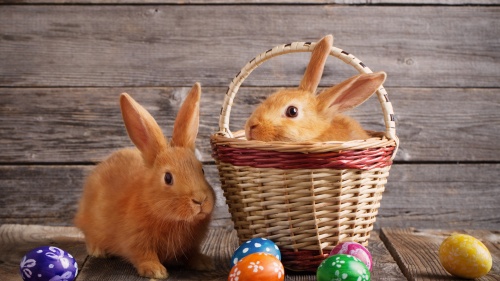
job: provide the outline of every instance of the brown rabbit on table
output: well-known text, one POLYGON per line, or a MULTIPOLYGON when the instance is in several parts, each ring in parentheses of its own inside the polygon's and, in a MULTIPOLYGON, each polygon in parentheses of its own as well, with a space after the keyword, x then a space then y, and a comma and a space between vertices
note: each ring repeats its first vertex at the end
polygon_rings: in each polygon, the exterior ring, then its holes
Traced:
POLYGON ((86 182, 75 221, 76 226, 82 230, 85 236, 87 249, 90 255, 100 257, 111 255, 121 256, 133 264, 139 275, 151 278, 168 278, 168 273, 163 264, 171 262, 184 261, 192 268, 200 270, 210 270, 214 267, 211 259, 200 252, 200 244, 206 235, 215 199, 214 191, 205 179, 201 163, 195 156, 195 140, 198 132, 199 120, 200 86, 197 82, 191 90, 179 111, 174 125, 172 138, 169 143, 155 120, 145 109, 126 94, 120 95, 120 102, 123 119, 129 135, 136 147, 123 149, 114 153, 96 167, 89 176, 86 182))
POLYGON ((345 141, 370 138, 369 135, 356 120, 342 113, 363 103, 381 87, 386 77, 385 72, 356 75, 316 95, 316 91, 321 78, 326 60, 329 55, 333 41, 333 35, 327 35, 317 43, 312 52, 311 58, 299 87, 295 89, 283 89, 271 95, 256 108, 245 124, 245 135, 248 140, 301 142, 306 141, 345 141))

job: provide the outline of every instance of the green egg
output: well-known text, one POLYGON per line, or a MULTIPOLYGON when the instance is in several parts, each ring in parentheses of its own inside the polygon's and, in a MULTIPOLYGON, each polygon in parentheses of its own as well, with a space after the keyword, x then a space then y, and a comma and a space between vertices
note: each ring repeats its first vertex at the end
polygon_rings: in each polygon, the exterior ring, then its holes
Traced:
POLYGON ((366 265, 362 261, 355 257, 349 255, 343 254, 336 254, 338 255, 331 256, 324 260, 320 265, 317 270, 316 276, 318 281, 370 281, 370 272, 366 265))

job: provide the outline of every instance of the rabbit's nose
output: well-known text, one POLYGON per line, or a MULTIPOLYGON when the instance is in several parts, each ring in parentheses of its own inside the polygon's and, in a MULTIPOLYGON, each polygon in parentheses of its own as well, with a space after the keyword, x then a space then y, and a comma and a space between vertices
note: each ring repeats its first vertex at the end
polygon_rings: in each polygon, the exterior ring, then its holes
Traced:
POLYGON ((256 131, 254 131, 258 126, 258 124, 253 124, 255 125, 252 125, 249 127, 248 138, 250 140, 254 139, 254 135, 252 134, 256 131))
POLYGON ((205 198, 200 200, 201 199, 193 198, 192 201, 194 203, 197 205, 202 205, 205 200, 205 198))

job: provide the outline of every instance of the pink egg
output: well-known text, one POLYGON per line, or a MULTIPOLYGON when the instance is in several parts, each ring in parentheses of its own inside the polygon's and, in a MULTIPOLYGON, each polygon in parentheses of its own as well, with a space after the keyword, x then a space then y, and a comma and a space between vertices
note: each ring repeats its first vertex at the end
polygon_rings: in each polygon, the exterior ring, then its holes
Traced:
POLYGON ((369 251, 362 245, 358 243, 354 242, 341 242, 343 243, 339 243, 336 247, 334 247, 330 253, 330 257, 331 256, 338 254, 345 254, 353 256, 359 259, 365 264, 371 272, 372 268, 372 257, 369 251))

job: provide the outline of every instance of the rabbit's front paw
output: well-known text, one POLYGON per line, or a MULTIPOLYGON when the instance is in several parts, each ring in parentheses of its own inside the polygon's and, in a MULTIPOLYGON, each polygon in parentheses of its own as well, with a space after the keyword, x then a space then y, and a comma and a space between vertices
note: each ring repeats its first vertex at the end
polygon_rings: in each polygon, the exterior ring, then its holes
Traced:
POLYGON ((190 268, 197 270, 204 271, 210 271, 215 269, 215 267, 212 258, 206 255, 200 253, 200 254, 194 256, 190 259, 188 264, 190 268))
POLYGON ((137 268, 138 274, 143 277, 159 279, 165 279, 168 277, 168 273, 166 269, 161 263, 148 261, 149 262, 144 262, 138 265, 137 268))
POLYGON ((108 257, 107 253, 102 249, 95 245, 87 242, 87 251, 89 255, 95 257, 100 258, 104 258, 108 257))

